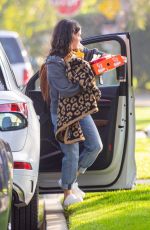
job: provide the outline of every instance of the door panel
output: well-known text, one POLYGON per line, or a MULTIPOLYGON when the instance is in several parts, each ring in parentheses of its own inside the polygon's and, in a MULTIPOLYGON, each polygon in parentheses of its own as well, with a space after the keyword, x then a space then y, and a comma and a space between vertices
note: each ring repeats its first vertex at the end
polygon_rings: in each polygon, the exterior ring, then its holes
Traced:
MULTIPOLYGON (((109 166, 112 160, 113 152, 114 138, 115 130, 116 116, 117 108, 119 93, 119 89, 118 85, 113 87, 105 88, 101 88, 102 96, 100 103, 98 105, 100 111, 92 115, 93 118, 96 124, 102 140, 104 148, 100 155, 95 162, 89 169, 90 170, 96 169, 97 170, 104 169, 109 166)), ((27 95, 33 100, 34 106, 36 113, 40 116, 41 144, 40 168, 40 172, 59 172, 61 169, 61 162, 63 155, 55 138, 53 130, 53 125, 51 121, 50 112, 49 108, 47 106, 44 102, 40 91, 32 90, 28 90, 27 95)), ((82 151, 83 145, 81 141, 80 146, 80 152, 82 151)))
MULTIPOLYGON (((135 173, 134 140, 135 135, 134 130, 134 96, 132 86, 132 70, 131 61, 130 38, 128 33, 121 34, 105 35, 84 39, 83 44, 90 48, 97 48, 107 53, 126 55, 128 60, 127 65, 118 68, 103 75, 103 86, 97 77, 96 79, 97 85, 100 89, 102 93, 101 101, 98 105, 99 111, 92 115, 102 139, 103 145, 103 150, 98 157, 95 162, 84 175, 80 176, 79 182, 83 189, 88 190, 100 190, 105 188, 109 189, 126 188, 132 187, 135 179, 135 173)), ((63 155, 60 150, 59 145, 55 139, 53 131, 53 127, 50 116, 50 109, 43 101, 40 90, 39 85, 38 72, 30 81, 25 92, 33 101, 36 112, 40 116, 41 132, 41 149, 40 172, 40 187, 45 191, 59 191, 57 181, 60 176, 61 166, 61 162, 63 155)), ((82 141, 80 144, 80 153, 83 147, 82 141)))
POLYGON ((54 133, 53 130, 53 125, 51 121, 50 110, 46 104, 43 100, 41 93, 41 91, 32 90, 28 90, 27 96, 28 95, 33 101, 34 107, 37 114, 39 115, 40 119, 40 130, 41 142, 40 159, 40 163, 39 168, 40 172, 47 172, 47 171, 51 172, 55 172, 60 171, 61 165, 62 154, 60 150, 59 145, 55 139, 54 133))
POLYGON ((119 93, 119 88, 118 86, 114 87, 105 88, 101 88, 102 96, 100 103, 98 104, 99 110, 98 112, 92 115, 93 118, 96 124, 103 143, 103 149, 102 151, 95 162, 89 169, 90 170, 99 170, 107 168, 111 163, 113 155, 113 151, 115 132, 115 127, 116 121, 117 109, 119 93))

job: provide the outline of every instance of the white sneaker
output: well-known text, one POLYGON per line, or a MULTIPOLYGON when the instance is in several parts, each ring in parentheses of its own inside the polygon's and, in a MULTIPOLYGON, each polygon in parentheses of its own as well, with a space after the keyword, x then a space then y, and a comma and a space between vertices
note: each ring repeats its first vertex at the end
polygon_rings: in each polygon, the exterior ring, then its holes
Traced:
MULTIPOLYGON (((76 181, 74 184, 73 182, 72 191, 74 195, 83 199, 85 197, 85 193, 78 187, 78 183, 76 181)), ((61 178, 58 182, 58 183, 61 188, 62 184, 61 178)))
POLYGON ((78 183, 77 182, 73 183, 72 190, 72 191, 77 197, 81 197, 84 198, 85 197, 85 193, 78 187, 78 183))
POLYGON ((65 206, 63 207, 68 207, 70 205, 77 203, 84 201, 83 200, 80 196, 80 198, 75 196, 74 194, 69 194, 64 201, 63 205, 65 206))

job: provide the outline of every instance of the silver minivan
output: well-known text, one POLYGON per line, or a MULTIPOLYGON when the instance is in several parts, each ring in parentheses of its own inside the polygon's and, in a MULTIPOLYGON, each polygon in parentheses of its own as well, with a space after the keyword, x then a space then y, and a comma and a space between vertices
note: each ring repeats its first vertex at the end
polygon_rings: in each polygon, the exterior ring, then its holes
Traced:
MULTIPOLYGON (((127 57, 127 64, 107 73, 103 74, 102 79, 97 76, 97 84, 103 94, 99 105, 99 112, 92 115, 101 136, 103 144, 103 150, 94 163, 87 171, 87 172, 79 177, 79 186, 85 191, 94 191, 118 189, 130 189, 134 186, 136 178, 135 149, 135 116, 133 84, 132 65, 130 35, 127 31, 126 33, 120 33, 90 37, 83 40, 83 45, 90 49, 93 48, 97 48, 104 52, 114 54, 120 54, 127 57)), ((58 144, 55 140, 52 123, 50 119, 50 112, 43 101, 39 85, 39 78, 38 72, 29 82, 26 89, 26 93, 33 101, 35 109, 40 118, 41 132, 41 151, 39 183, 40 191, 43 192, 59 192, 60 190, 57 182, 60 177, 61 169, 61 162, 63 155, 58 144)), ((82 141, 79 146, 82 150, 82 141)))

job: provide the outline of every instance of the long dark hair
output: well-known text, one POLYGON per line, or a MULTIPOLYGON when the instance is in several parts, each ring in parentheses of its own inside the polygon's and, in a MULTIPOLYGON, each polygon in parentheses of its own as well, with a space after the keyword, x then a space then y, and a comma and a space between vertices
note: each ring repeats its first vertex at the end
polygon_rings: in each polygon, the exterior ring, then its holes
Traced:
MULTIPOLYGON (((59 56, 63 58, 71 51, 70 45, 72 40, 72 35, 77 33, 80 31, 81 27, 78 22, 74 20, 64 19, 62 20, 60 20, 56 25, 53 31, 51 43, 51 48, 48 56, 50 55, 54 55, 59 56)), ((41 90, 43 97, 44 100, 49 103, 50 98, 49 93, 49 87, 47 79, 47 72, 46 63, 44 63, 41 67, 39 74, 40 76, 40 84, 41 90)))

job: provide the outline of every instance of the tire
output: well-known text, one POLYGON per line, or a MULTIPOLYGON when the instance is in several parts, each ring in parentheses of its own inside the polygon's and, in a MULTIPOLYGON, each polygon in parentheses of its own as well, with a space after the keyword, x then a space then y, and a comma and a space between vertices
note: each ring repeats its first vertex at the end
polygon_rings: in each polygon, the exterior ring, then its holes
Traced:
POLYGON ((38 228, 38 189, 36 189, 34 194, 30 202, 27 206, 23 207, 16 207, 16 206, 12 204, 11 222, 11 230, 37 230, 38 228))

